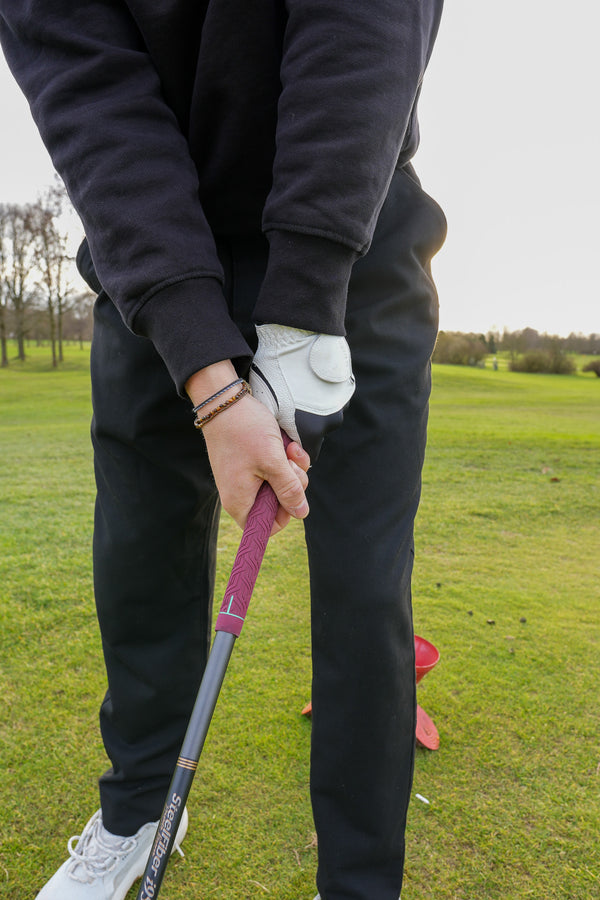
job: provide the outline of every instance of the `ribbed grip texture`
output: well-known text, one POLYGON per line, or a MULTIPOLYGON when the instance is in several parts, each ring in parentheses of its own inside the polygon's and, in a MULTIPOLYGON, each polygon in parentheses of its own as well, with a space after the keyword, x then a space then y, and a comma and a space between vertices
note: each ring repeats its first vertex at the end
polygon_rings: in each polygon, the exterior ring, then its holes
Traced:
POLYGON ((278 503, 275 493, 267 482, 262 483, 249 514, 225 593, 224 598, 216 623, 215 630, 229 632, 237 637, 241 632, 252 594, 278 508, 278 503))

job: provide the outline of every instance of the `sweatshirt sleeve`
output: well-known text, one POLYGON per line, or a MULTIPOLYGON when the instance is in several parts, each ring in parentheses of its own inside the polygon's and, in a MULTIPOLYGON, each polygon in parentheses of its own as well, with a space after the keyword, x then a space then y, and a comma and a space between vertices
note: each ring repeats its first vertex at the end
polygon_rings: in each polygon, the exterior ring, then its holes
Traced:
POLYGON ((0 38, 7 61, 29 102, 35 122, 84 225, 99 281, 117 306, 126 324, 136 333, 150 338, 163 358, 180 392, 188 377, 199 368, 224 358, 247 359, 252 354, 230 316, 222 291, 223 275, 210 229, 199 202, 197 173, 175 116, 162 96, 159 78, 125 4, 102 0, 91 3, 57 0, 0 0, 0 38), (169 235, 169 251, 164 250, 165 235, 169 235), (142 196, 144 216, 138 215, 142 196))
POLYGON ((272 190, 265 205, 263 223, 270 240, 270 261, 254 316, 259 320, 342 334, 347 288, 353 262, 367 251, 395 168, 410 158, 417 145, 416 105, 421 83, 439 24, 443 0, 373 0, 367 4, 340 0, 287 0, 288 18, 285 33, 272 190))

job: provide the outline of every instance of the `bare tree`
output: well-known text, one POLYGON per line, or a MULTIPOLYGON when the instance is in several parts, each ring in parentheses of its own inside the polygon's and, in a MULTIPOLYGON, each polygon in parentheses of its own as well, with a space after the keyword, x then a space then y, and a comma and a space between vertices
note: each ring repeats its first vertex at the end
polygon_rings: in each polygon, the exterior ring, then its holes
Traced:
POLYGON ((66 202, 66 193, 62 184, 57 182, 32 206, 32 219, 34 238, 34 261, 40 278, 39 285, 44 295, 47 314, 53 366, 63 361, 63 322, 67 299, 72 290, 69 278, 71 258, 67 248, 68 239, 66 234, 60 230, 60 217, 66 202))
POLYGON ((8 290, 6 281, 8 261, 7 256, 6 223, 6 208, 5 204, 0 204, 0 367, 4 368, 9 365, 7 346, 8 335, 7 330, 7 322, 8 290))
POLYGON ((81 349, 84 342, 91 340, 93 328, 93 307, 97 296, 90 291, 86 290, 75 295, 70 301, 65 320, 65 337, 68 339, 73 339, 78 341, 81 349))
POLYGON ((27 323, 26 314, 34 293, 32 289, 32 276, 34 260, 34 235, 32 225, 32 205, 6 204, 4 208, 4 214, 5 262, 4 287, 6 299, 12 306, 14 313, 14 331, 17 344, 17 359, 25 360, 25 340, 27 332, 27 323))

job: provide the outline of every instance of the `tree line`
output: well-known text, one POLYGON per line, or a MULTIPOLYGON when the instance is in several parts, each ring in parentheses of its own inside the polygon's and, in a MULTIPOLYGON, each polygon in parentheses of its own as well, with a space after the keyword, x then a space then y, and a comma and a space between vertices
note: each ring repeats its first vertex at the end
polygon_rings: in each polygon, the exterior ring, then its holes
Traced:
MULTIPOLYGON (((572 333, 566 337, 541 333, 531 327, 516 331, 491 331, 485 334, 440 331, 433 356, 434 363, 478 366, 488 356, 503 352, 509 356, 509 368, 514 371, 547 372, 558 374, 569 374, 575 371, 574 354, 586 356, 600 356, 600 334, 587 335, 572 333)), ((587 370, 597 372, 599 360, 592 360, 587 370)))
MULTIPOLYGON (((34 204, 0 203, 0 367, 9 366, 8 339, 16 340, 18 360, 25 360, 27 341, 48 342, 53 366, 58 366, 63 360, 63 343, 68 340, 89 341, 92 335, 92 312, 95 295, 88 290, 78 274, 68 250, 68 238, 62 214, 71 208, 63 183, 58 179, 34 204)), ((573 370, 569 354, 600 356, 600 334, 583 335, 576 333, 563 337, 541 333, 531 327, 516 331, 490 331, 484 334, 443 331, 439 334, 433 358, 434 362, 462 365, 479 365, 486 356, 502 352, 509 353, 511 369, 525 366, 525 370, 567 372, 573 370)))
POLYGON ((91 319, 94 296, 88 289, 84 290, 68 248, 68 237, 61 218, 70 206, 63 184, 58 181, 34 202, 26 204, 0 203, 0 367, 9 366, 8 340, 13 339, 17 346, 17 359, 25 360, 27 341, 48 342, 53 366, 57 367, 63 360, 63 347, 66 340, 87 341, 91 336, 91 319))

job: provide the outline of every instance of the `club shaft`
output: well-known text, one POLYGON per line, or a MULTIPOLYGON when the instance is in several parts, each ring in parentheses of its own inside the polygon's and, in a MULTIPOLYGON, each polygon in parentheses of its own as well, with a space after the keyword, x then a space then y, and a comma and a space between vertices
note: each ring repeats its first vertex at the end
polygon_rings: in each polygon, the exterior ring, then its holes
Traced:
POLYGON ((167 798, 154 842, 136 900, 156 900, 166 869, 193 780, 197 764, 203 747, 232 652, 236 637, 228 632, 217 632, 212 647, 169 789, 167 798))
MULTIPOLYGON (((210 724, 236 639, 241 630, 278 507, 278 501, 270 485, 265 481, 258 492, 245 526, 216 626, 216 633, 167 796, 155 838, 137 896, 137 900, 157 900, 166 869, 210 724)), ((288 437, 282 434, 285 445, 289 443, 288 437)))

